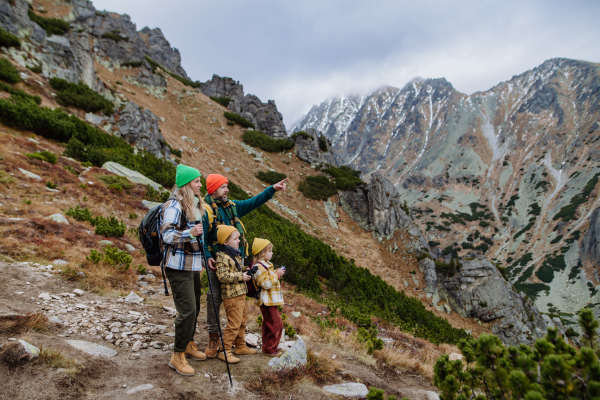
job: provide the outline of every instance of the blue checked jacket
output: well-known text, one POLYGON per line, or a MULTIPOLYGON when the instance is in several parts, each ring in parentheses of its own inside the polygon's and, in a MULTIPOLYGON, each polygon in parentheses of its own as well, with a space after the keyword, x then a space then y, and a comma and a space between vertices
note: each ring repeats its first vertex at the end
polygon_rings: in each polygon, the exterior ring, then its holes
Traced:
POLYGON ((199 244, 197 239, 190 236, 190 229, 195 225, 195 221, 186 220, 186 227, 179 227, 182 209, 179 201, 171 199, 166 202, 162 207, 159 214, 158 228, 161 233, 163 244, 165 247, 165 268, 170 268, 178 270, 193 271, 202 271, 202 259, 199 244))

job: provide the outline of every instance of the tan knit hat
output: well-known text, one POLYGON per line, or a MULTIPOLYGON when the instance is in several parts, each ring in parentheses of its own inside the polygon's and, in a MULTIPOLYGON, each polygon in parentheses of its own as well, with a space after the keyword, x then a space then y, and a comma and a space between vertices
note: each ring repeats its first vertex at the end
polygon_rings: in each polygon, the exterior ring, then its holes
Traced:
POLYGON ((252 251, 253 255, 256 255, 260 253, 264 248, 268 246, 271 242, 267 239, 255 238, 253 242, 252 251))
POLYGON ((238 231, 235 227, 227 225, 219 225, 217 228, 217 239, 219 244, 223 245, 224 243, 229 237, 232 233, 238 231))

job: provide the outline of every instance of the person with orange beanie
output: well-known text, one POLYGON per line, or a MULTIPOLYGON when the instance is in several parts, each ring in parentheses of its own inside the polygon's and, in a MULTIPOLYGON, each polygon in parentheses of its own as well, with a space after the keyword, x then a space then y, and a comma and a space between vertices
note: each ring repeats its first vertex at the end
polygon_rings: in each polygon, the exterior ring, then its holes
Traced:
MULTIPOLYGON (((272 199, 277 191, 285 191, 287 187, 285 179, 269 187, 259 194, 247 200, 229 200, 227 196, 229 192, 229 183, 226 177, 216 174, 211 174, 206 177, 206 188, 208 193, 205 197, 205 201, 210 207, 212 214, 209 219, 209 212, 205 213, 202 220, 205 237, 204 243, 208 266, 207 270, 209 279, 213 282, 220 282, 216 273, 215 262, 219 248, 219 243, 217 235, 217 225, 228 225, 234 227, 239 232, 239 250, 242 256, 242 269, 243 267, 243 257, 248 256, 248 244, 246 240, 245 230, 240 218, 272 199)), ((212 306, 213 298, 217 311, 222 305, 221 286, 212 284, 212 290, 207 293, 207 329, 209 333, 209 342, 205 352, 208 358, 213 358, 217 356, 219 345, 218 327, 219 317, 215 312, 215 307, 212 306)), ((232 354, 236 354, 235 348, 232 354)))

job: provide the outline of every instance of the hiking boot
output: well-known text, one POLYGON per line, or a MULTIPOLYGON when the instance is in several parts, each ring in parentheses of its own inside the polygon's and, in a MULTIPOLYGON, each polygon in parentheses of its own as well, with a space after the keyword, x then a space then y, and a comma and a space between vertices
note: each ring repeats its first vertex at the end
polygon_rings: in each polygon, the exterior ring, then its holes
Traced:
MULTIPOLYGON (((234 356, 231 352, 227 352, 227 362, 230 364, 236 364, 240 362, 240 359, 234 356)), ((225 359, 224 352, 220 352, 218 355, 218 358, 223 361, 225 361, 225 359)))
POLYGON ((187 349, 186 347, 185 355, 195 360, 203 361, 207 359, 206 354, 199 351, 194 341, 190 341, 188 344, 187 349))
POLYGON ((211 359, 216 357, 219 349, 220 347, 219 339, 219 335, 217 334, 209 334, 209 342, 205 350, 205 353, 206 357, 211 358, 211 359))
POLYGON ((236 346, 233 350, 233 354, 236 355, 250 355, 258 353, 256 349, 251 349, 246 346, 240 347, 236 346))
POLYGON ((183 352, 174 352, 168 365, 178 373, 185 376, 194 376, 195 372, 193 368, 189 365, 183 352))
POLYGON ((278 351, 273 352, 275 353, 268 353, 262 352, 262 354, 263 354, 270 357, 280 357, 284 352, 280 350, 278 351))

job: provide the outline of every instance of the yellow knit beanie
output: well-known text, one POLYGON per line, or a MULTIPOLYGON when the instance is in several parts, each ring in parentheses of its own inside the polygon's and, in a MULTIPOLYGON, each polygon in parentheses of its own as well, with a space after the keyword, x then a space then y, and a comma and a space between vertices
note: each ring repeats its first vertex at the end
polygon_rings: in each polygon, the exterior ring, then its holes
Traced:
POLYGON ((224 243, 229 237, 233 232, 238 231, 235 227, 227 225, 219 225, 217 228, 217 239, 219 244, 223 245, 224 243))
POLYGON ((253 255, 256 255, 260 253, 264 248, 268 246, 271 242, 267 239, 255 238, 253 242, 252 251, 253 255))

